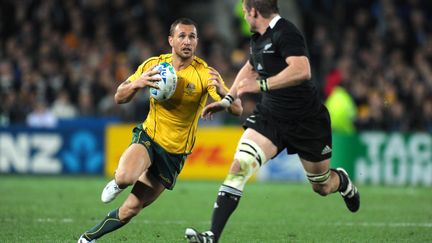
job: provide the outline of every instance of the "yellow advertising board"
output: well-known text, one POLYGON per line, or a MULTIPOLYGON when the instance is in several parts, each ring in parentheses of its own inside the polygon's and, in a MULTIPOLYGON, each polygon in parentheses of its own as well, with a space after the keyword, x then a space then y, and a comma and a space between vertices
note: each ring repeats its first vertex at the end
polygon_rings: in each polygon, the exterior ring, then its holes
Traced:
POLYGON ((108 125, 106 129, 105 157, 106 161, 105 162, 105 175, 109 177, 113 177, 116 167, 117 169, 118 162, 123 152, 129 145, 132 139, 132 130, 136 124, 114 124, 112 125, 108 125))
POLYGON ((189 155, 182 172, 179 178, 190 179, 211 179, 220 180, 224 179, 230 167, 239 140, 242 134, 243 130, 241 127, 199 127, 197 134, 197 140, 191 155, 189 155))
MULTIPOLYGON (((185 179, 223 180, 229 169, 239 140, 243 132, 242 127, 199 127, 198 129, 196 142, 193 151, 188 157, 179 178, 185 179)), ((105 175, 113 178, 113 176, 122 152, 126 149, 130 142, 132 137, 132 131, 134 124, 127 125, 123 124, 114 124, 107 127, 105 155, 106 160, 105 167, 105 175)))

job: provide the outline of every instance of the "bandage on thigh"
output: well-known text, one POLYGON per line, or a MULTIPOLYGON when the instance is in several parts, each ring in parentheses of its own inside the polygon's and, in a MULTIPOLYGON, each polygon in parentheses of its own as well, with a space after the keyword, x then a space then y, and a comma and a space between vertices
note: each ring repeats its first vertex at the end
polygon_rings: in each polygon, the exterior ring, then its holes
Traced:
POLYGON ((307 172, 307 177, 310 182, 310 183, 315 184, 326 184, 330 177, 330 169, 325 172, 321 174, 315 174, 307 172))
POLYGON ((263 151, 254 141, 247 139, 241 139, 238 146, 234 159, 239 163, 240 167, 240 171, 236 172, 230 172, 226 178, 224 184, 232 187, 242 191, 247 181, 259 168, 263 164, 267 161, 265 155, 263 151))

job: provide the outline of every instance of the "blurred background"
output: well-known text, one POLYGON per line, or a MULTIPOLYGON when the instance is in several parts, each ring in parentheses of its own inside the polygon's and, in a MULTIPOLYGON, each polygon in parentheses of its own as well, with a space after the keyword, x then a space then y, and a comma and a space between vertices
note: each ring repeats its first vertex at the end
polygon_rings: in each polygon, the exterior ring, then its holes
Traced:
MULTIPOLYGON (((170 25, 177 17, 190 17, 199 24, 199 45, 197 55, 219 71, 227 84, 231 85, 238 70, 248 58, 249 36, 248 26, 243 20, 240 0, 185 1, 163 0, 73 0, 25 0, 20 1, 4 0, 0 4, 0 174, 90 174, 112 176, 121 153, 130 143, 132 126, 144 120, 148 110, 148 91, 140 92, 131 103, 116 106, 113 97, 117 87, 148 57, 171 52, 167 40, 170 25)), ((358 183, 397 185, 432 185, 432 40, 432 1, 426 0, 284 0, 279 2, 281 15, 296 24, 306 37, 313 74, 313 79, 320 92, 320 97, 330 110, 334 134, 333 165, 346 167, 358 183)), ((223 179, 235 151, 236 143, 242 132, 240 124, 251 113, 260 95, 248 95, 242 99, 245 113, 239 118, 220 113, 213 122, 200 121, 198 140, 193 153, 188 159, 182 178, 189 179, 223 179)), ((304 174, 297 157, 283 153, 259 172, 258 180, 304 181, 304 174)))

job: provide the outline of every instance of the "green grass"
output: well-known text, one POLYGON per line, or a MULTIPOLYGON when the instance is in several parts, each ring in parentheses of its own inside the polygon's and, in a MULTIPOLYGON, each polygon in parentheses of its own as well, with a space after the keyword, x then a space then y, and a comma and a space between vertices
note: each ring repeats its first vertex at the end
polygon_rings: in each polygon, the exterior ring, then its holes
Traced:
MULTIPOLYGON (((362 205, 360 211, 355 214, 349 213, 339 195, 333 195, 323 198, 312 192, 308 184, 272 183, 252 183, 247 186, 239 206, 225 230, 221 242, 254 242, 258 243, 278 242, 432 242, 432 190, 428 188, 375 187, 361 186, 362 205)), ((80 234, 97 223, 112 209, 118 207, 127 195, 126 191, 115 201, 107 205, 100 202, 100 191, 108 180, 100 177, 21 177, 0 175, 0 242, 75 242, 80 234)), ((184 229, 190 225, 202 230, 208 230, 212 208, 219 186, 219 182, 179 181, 174 191, 166 191, 159 200, 144 210, 129 224, 117 231, 103 237, 97 242, 186 242, 183 238, 184 229)))

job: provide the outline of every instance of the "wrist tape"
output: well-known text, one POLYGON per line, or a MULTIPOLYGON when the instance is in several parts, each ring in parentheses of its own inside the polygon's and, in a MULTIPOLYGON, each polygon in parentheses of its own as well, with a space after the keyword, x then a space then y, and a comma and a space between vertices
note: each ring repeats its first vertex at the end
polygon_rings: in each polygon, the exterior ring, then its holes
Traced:
POLYGON ((222 107, 226 108, 230 107, 233 102, 234 102, 234 98, 229 94, 227 94, 220 102, 220 103, 222 107))
POLYGON ((268 82, 266 78, 261 78, 256 80, 258 81, 257 82, 259 86, 261 91, 263 92, 267 92, 269 90, 268 86, 268 82))

